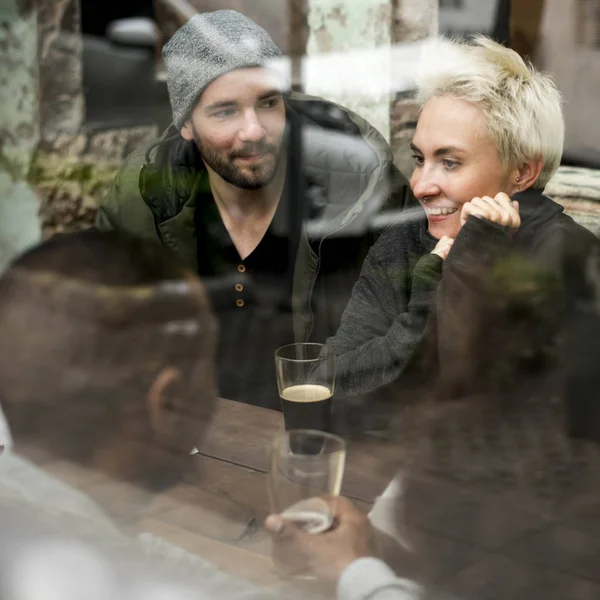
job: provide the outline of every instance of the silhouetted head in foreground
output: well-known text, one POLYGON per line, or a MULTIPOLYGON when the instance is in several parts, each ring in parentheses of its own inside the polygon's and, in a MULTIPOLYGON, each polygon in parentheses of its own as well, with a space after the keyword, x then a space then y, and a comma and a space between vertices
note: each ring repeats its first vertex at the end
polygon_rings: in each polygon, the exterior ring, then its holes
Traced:
POLYGON ((0 280, 0 397, 14 440, 15 452, 31 444, 51 458, 70 460, 108 475, 155 491, 168 487, 180 478, 190 453, 210 419, 216 399, 213 377, 216 325, 201 282, 172 261, 160 247, 118 234, 87 231, 53 238, 17 258, 0 280))

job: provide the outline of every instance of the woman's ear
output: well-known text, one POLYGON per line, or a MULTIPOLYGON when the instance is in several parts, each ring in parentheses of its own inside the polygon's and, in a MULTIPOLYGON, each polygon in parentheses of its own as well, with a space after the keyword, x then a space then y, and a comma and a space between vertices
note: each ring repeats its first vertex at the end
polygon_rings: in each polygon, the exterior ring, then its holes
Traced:
POLYGON ((534 160, 529 160, 522 164, 516 171, 516 175, 513 183, 514 187, 513 194, 531 188, 535 183, 539 177, 544 165, 542 157, 534 160))
POLYGON ((167 414, 169 410, 171 402, 171 398, 178 383, 181 379, 181 372, 178 368, 172 367, 164 367, 155 378, 150 387, 147 394, 147 405, 150 424, 154 432, 160 436, 168 435, 170 427, 170 420, 167 414))

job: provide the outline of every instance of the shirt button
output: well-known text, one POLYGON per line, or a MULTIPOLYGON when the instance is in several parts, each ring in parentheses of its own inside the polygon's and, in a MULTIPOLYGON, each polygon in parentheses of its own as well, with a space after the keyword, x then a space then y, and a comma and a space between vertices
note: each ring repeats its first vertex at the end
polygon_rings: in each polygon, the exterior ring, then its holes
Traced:
POLYGON ((239 264, 237 268, 240 273, 244 273, 246 271, 246 267, 242 264, 239 264))
POLYGON ((244 288, 243 285, 238 283, 235 287, 235 290, 239 292, 243 291, 244 288))
POLYGON ((236 305, 239 307, 243 307, 244 305, 244 301, 242 299, 238 299, 237 301, 236 299, 236 305))

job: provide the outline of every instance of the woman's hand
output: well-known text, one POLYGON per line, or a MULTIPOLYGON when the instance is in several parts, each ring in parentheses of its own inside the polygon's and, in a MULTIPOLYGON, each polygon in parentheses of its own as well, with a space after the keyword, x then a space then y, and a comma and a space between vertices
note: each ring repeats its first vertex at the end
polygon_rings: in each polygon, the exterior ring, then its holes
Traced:
POLYGON ((431 253, 440 256, 444 260, 446 259, 449 253, 453 243, 455 239, 448 236, 443 236, 438 242, 435 247, 431 253))
POLYGON ((520 227, 521 221, 519 211, 519 205, 517 201, 511 201, 507 194, 503 193, 499 193, 493 198, 486 196, 473 198, 471 201, 464 204, 461 211, 461 228, 466 221, 469 215, 490 221, 506 227, 514 232, 520 227))

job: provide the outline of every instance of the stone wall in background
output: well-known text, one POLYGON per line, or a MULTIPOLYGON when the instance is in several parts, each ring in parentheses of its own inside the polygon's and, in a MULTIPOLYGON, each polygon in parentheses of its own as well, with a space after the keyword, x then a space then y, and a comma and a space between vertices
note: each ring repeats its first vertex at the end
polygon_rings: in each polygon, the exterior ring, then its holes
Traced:
POLYGON ((549 72, 553 77, 564 98, 563 109, 566 127, 565 146, 569 152, 590 159, 597 165, 600 161, 600 121, 598 117, 598 96, 600 92, 600 45, 580 37, 582 27, 586 28, 577 9, 583 4, 575 0, 546 0, 541 27, 540 42, 536 56, 536 66, 549 72))
POLYGON ((309 72, 305 71, 305 89, 307 93, 325 97, 351 109, 365 118, 389 140, 390 132, 390 94, 392 23, 392 0, 371 0, 367 2, 360 0, 309 0, 308 24, 310 32, 307 47, 309 72))
POLYGON ((573 217, 578 223, 592 231, 596 236, 600 236, 600 170, 570 167, 559 167, 559 168, 546 187, 545 192, 550 197, 564 206, 567 213, 573 217))
MULTIPOLYGON (((89 227, 94 221, 98 202, 107 192, 119 167, 134 149, 148 145, 159 133, 154 126, 91 133, 85 130, 81 64, 82 41, 79 32, 79 0, 2 0, 0 7, 0 48, 3 58, 0 64, 0 270, 14 254, 39 240, 39 236, 89 227)), ((265 27, 283 49, 294 54, 310 54, 309 58, 339 52, 345 62, 354 68, 350 91, 341 97, 326 96, 358 111, 389 137, 396 163, 408 178, 414 168, 407 144, 413 134, 418 112, 408 91, 398 92, 392 100, 376 94, 353 63, 352 52, 388 51, 393 43, 414 42, 437 33, 438 0, 376 0, 367 3, 362 0, 282 0, 274 10, 272 0, 239 0, 231 7, 240 9, 265 27)), ((600 183, 598 172, 560 171, 549 190, 581 222, 600 233, 600 183)), ((222 7, 222 0, 192 0, 198 10, 211 10, 222 7)), ((377 65, 385 77, 395 78, 385 60, 377 65)), ((568 120, 568 130, 579 134, 568 120)))
MULTIPOLYGON (((393 27, 393 44, 399 44, 420 41, 438 34, 438 17, 439 13, 438 0, 395 0, 393 27)), ((390 143, 394 156, 394 161, 402 173, 409 179, 414 166, 411 150, 408 145, 414 133, 418 116, 418 110, 412 99, 412 91, 401 91, 396 94, 391 103, 391 113, 390 124, 391 128, 390 143)))
POLYGON ((39 240, 40 230, 37 214, 39 206, 38 198, 26 180, 39 139, 38 105, 37 30, 35 6, 33 0, 3 0, 0 4, 0 53, 2 57, 0 64, 0 272, 13 256, 39 240))
POLYGON ((297 10, 303 11, 304 0, 229 0, 225 2, 221 0, 186 0, 200 12, 209 12, 225 8, 235 10, 243 14, 265 29, 285 54, 290 54, 296 45, 295 37, 298 32, 292 28, 293 15, 297 10))
POLYGON ((22 179, 28 171, 31 158, 39 140, 39 125, 38 114, 39 106, 36 15, 34 2, 23 0, 3 0, 0 6, 0 51, 2 58, 0 62, 0 155, 1 167, 12 174, 17 179, 22 179))
MULTIPOLYGON (((193 12, 210 12, 225 8, 235 10, 244 14, 266 30, 280 48, 284 54, 294 57, 299 57, 305 54, 309 32, 307 18, 309 0, 238 0, 230 0, 226 4, 221 0, 186 0, 178 5, 180 10, 177 14, 166 0, 155 0, 155 11, 158 27, 161 34, 161 47, 171 37, 190 13, 190 7, 193 12), (185 6, 189 7, 186 11, 185 6)), ((299 78, 295 77, 293 81, 297 83, 299 78)))
POLYGON ((118 169, 133 150, 154 141, 158 135, 156 127, 148 126, 98 132, 86 132, 82 64, 83 40, 80 31, 80 0, 35 0, 37 14, 40 109, 39 116, 40 140, 30 168, 29 182, 39 195, 39 226, 44 237, 60 232, 76 231, 93 225, 98 203, 108 191, 118 169))
POLYGON ((41 199, 40 220, 43 236, 47 237, 55 233, 73 231, 87 228, 94 224, 98 203, 108 192, 119 168, 134 150, 145 147, 158 138, 157 127, 149 126, 133 128, 93 133, 81 132, 75 135, 61 134, 46 137, 41 144, 30 174, 31 183, 39 193, 41 199))
POLYGON ((41 130, 43 136, 57 132, 77 133, 82 128, 84 117, 84 101, 82 81, 82 58, 83 44, 80 32, 80 9, 79 0, 36 0, 38 24, 38 44, 41 130))

